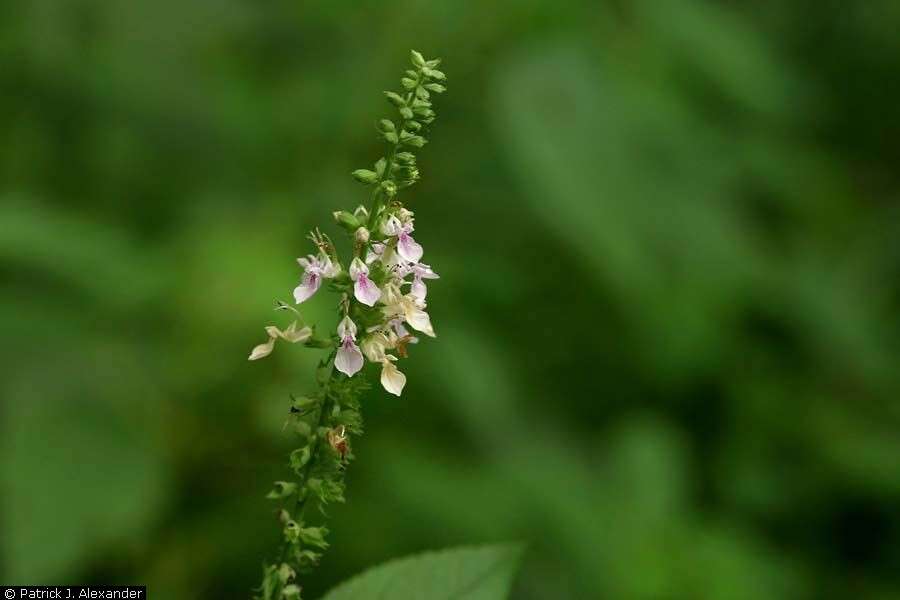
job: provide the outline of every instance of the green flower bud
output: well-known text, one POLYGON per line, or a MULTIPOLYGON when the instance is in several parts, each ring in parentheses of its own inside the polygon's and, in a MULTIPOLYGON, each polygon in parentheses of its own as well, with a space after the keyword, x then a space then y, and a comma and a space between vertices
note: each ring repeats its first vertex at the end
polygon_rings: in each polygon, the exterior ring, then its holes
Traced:
POLYGON ((372 184, 378 182, 378 174, 372 171, 364 169, 356 169, 352 174, 355 179, 360 182, 366 184, 372 184))
POLYGON ((286 584, 291 581, 296 577, 296 573, 294 569, 290 567, 287 563, 282 563, 278 569, 278 577, 282 584, 286 584))
POLYGON ((402 78, 401 83, 405 89, 410 90, 411 90, 416 87, 417 83, 415 80, 408 78, 402 78))
POLYGON ((384 93, 388 100, 393 104, 398 107, 405 106, 405 100, 398 94, 394 92, 390 91, 385 91, 384 93))
POLYGON ((385 119, 381 119, 379 122, 379 129, 383 132, 393 131, 396 129, 395 125, 391 120, 385 119))
POLYGON ((427 83, 424 87, 433 92, 438 93, 443 93, 446 91, 446 87, 444 85, 437 83, 427 83))
MULTIPOLYGON (((353 211, 353 216, 362 222, 368 220, 369 216, 369 213, 366 207, 361 204, 353 211)), ((383 172, 384 166, 382 166, 382 174, 383 172)))
POLYGON ((396 186, 393 181, 388 180, 381 182, 381 187, 386 195, 391 198, 395 195, 397 190, 396 186))
POLYGON ((296 491, 298 486, 296 483, 280 481, 277 481, 273 490, 268 493, 266 497, 269 499, 281 499, 290 496, 296 491))
POLYGON ((297 543, 300 539, 300 527, 297 522, 293 520, 289 520, 284 527, 284 532, 285 540, 289 543, 293 544, 297 543))
POLYGON ((414 66, 418 68, 422 68, 426 65, 426 61, 422 54, 415 50, 411 50, 411 61, 414 66))
POLYGON ((368 242, 370 238, 370 233, 368 229, 364 227, 360 227, 354 232, 354 237, 357 242, 364 244, 368 242))
POLYGON ((395 157, 396 162, 400 164, 408 165, 415 164, 416 160, 415 155, 409 152, 404 151, 397 154, 395 157))
POLYGON ((355 231, 361 224, 356 216, 346 211, 335 211, 333 214, 336 223, 348 231, 355 231))
POLYGON ((414 115, 413 116, 413 111, 409 107, 403 106, 399 111, 401 116, 405 119, 412 119, 414 115))

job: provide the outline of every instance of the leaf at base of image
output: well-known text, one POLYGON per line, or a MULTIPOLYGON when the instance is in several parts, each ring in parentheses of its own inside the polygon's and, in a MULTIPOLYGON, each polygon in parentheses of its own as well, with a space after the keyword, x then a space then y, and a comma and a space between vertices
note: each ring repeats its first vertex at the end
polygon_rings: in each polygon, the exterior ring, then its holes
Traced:
POLYGON ((401 598, 405 600, 447 600, 456 599, 477 600, 503 600, 508 596, 523 553, 523 547, 518 544, 504 544, 491 546, 467 547, 425 553, 392 561, 370 569, 340 585, 324 596, 321 600, 359 600, 377 598, 401 598))

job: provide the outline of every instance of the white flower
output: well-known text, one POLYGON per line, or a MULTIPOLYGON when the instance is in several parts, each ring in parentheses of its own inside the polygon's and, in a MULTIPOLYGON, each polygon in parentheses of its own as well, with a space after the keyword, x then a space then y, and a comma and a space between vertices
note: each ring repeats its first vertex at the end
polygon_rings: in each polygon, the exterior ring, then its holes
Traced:
POLYGON ((365 262, 368 266, 379 259, 385 267, 392 267, 400 264, 404 261, 395 251, 393 248, 382 242, 372 242, 371 249, 367 252, 365 262))
MULTIPOLYGON (((276 327, 271 327, 272 330, 278 331, 279 336, 286 341, 293 343, 304 342, 312 336, 312 329, 307 326, 297 330, 297 322, 293 321, 284 331, 279 331, 276 327)), ((271 328, 267 328, 267 332, 271 328)))
POLYGON ((360 302, 368 306, 373 306, 381 296, 381 291, 368 277, 369 270, 367 265, 357 257, 352 260, 349 270, 350 277, 354 282, 354 296, 360 302))
POLYGON ((385 352, 391 345, 390 340, 381 332, 374 332, 366 337, 361 344, 362 352, 369 361, 375 363, 383 361, 385 356, 385 352))
POLYGON ((304 327, 298 330, 296 321, 293 321, 283 332, 274 326, 267 326, 265 329, 269 337, 267 342, 254 347, 247 360, 257 360, 265 357, 273 352, 275 341, 279 338, 291 343, 295 343, 304 342, 312 336, 312 330, 308 327, 304 327))
POLYGON ((390 319, 401 317, 413 328, 431 337, 437 337, 431 324, 429 315, 424 310, 426 304, 411 294, 401 295, 397 283, 390 283, 386 285, 383 301, 385 305, 383 311, 386 317, 390 319))
POLYGON ((254 347, 249 355, 248 360, 257 360, 266 357, 273 351, 276 338, 270 336, 268 340, 265 344, 260 344, 254 347))
POLYGON ((338 334, 341 339, 341 345, 336 354, 334 363, 336 369, 350 377, 356 374, 363 366, 364 360, 359 348, 356 344, 357 327, 349 317, 345 316, 339 324, 337 328, 338 334))
POLYGON ((382 361, 382 370, 380 380, 386 391, 399 397, 406 383, 406 376, 396 368, 392 361, 397 361, 396 357, 389 355, 385 355, 382 361))
POLYGON ((404 317, 407 323, 414 329, 431 337, 437 337, 431 324, 429 315, 421 308, 417 304, 412 298, 404 297, 402 304, 404 317))
POLYGON ((427 288, 423 280, 426 279, 440 279, 439 275, 432 270, 430 266, 423 263, 413 263, 400 267, 397 271, 397 275, 402 278, 406 277, 411 273, 414 277, 411 286, 410 292, 417 300, 424 301, 427 294, 427 288))
POLYGON ((423 254, 423 247, 415 241, 410 234, 414 230, 411 219, 404 224, 396 216, 392 215, 385 222, 382 226, 382 232, 386 235, 397 238, 397 253, 405 260, 412 263, 417 263, 421 258, 423 254))
POLYGON ((321 254, 318 256, 309 255, 305 258, 298 258, 297 261, 304 269, 304 274, 300 284, 293 292, 296 303, 298 304, 303 302, 312 296, 320 288, 322 278, 334 278, 341 270, 339 265, 335 265, 327 255, 321 254))

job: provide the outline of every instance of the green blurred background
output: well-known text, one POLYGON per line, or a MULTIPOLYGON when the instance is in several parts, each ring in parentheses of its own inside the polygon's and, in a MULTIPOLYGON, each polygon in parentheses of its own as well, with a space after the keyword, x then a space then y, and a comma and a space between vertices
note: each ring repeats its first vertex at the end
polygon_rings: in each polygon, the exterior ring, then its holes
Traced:
MULTIPOLYGON (((900 598, 900 5, 895 0, 777 2, 660 0, 453 2, 422 0, 327 2, 224 0, 7 0, 0 5, 0 440, 0 580, 6 583, 146 583, 158 599, 243 598, 279 537, 265 493, 282 470, 293 439, 282 430, 289 393, 308 389, 316 353, 282 345, 268 361, 247 363, 249 348, 263 341, 274 298, 288 299, 301 274, 293 259, 309 251, 304 233, 367 197, 348 174, 381 156, 373 122, 391 112, 380 91, 396 85, 411 47, 443 59, 451 90, 440 99, 431 143, 421 153, 422 182, 405 196, 418 217, 417 237, 442 279, 430 286, 429 304, 439 338, 415 346, 402 399, 374 390, 364 403, 367 428, 348 476, 348 503, 331 510, 332 548, 305 586, 310 599, 365 566, 424 549, 519 538, 531 543, 514 599, 711 599, 900 598)), ((319 294, 305 314, 330 325, 332 299, 319 294)))

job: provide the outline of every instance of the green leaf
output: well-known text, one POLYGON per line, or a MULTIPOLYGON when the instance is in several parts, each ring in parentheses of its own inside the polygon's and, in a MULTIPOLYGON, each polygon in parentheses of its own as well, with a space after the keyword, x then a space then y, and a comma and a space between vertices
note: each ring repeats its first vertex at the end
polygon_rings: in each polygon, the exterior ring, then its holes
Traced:
POLYGON ((368 600, 372 598, 402 598, 408 600, 446 600, 462 598, 469 600, 501 600, 507 598, 522 555, 522 547, 516 543, 490 546, 460 548, 426 553, 389 562, 369 570, 351 579, 329 592, 322 600, 368 600))

